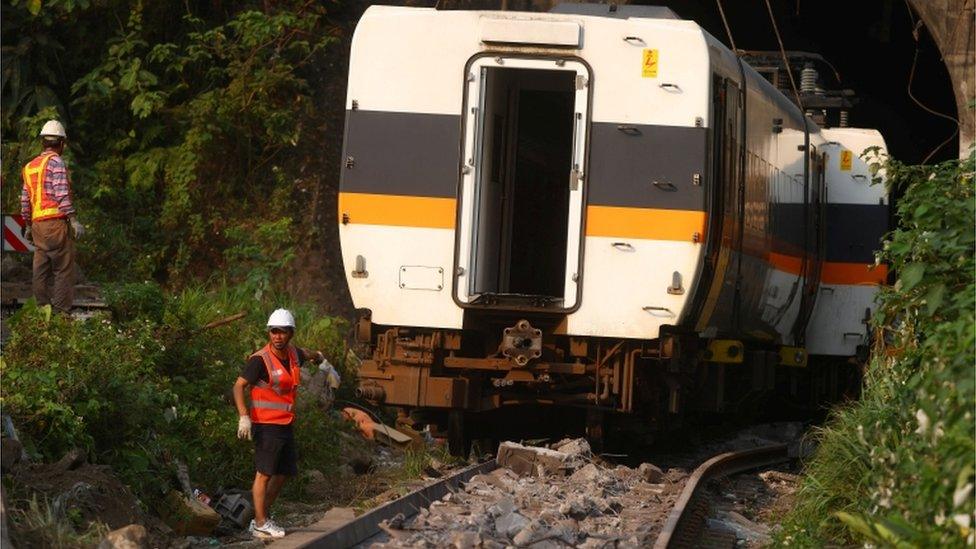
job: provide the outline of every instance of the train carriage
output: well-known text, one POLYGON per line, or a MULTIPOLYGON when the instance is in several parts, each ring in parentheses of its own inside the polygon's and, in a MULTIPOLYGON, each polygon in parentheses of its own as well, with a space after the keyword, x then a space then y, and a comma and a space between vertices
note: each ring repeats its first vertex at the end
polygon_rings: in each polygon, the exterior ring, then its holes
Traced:
POLYGON ((777 393, 799 400, 816 400, 843 389, 844 371, 868 342, 866 319, 886 270, 874 265, 873 253, 887 227, 887 199, 858 152, 885 144, 878 131, 846 128, 821 129, 775 87, 695 23, 659 7, 561 4, 550 14, 372 6, 361 18, 352 41, 339 210, 341 251, 353 303, 362 313, 356 333, 366 352, 359 372, 359 394, 375 402, 401 407, 421 422, 450 428, 452 450, 464 451, 471 420, 514 405, 543 404, 586 410, 588 432, 598 437, 606 414, 627 415, 649 426, 660 426, 693 411, 725 411, 744 399, 777 393))

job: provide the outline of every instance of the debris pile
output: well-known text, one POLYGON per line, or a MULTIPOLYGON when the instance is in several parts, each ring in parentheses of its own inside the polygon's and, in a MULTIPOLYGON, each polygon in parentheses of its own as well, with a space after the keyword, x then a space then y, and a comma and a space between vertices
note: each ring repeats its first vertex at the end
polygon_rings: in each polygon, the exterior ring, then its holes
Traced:
POLYGON ((644 547, 652 543, 680 492, 686 475, 680 471, 663 472, 652 464, 643 464, 638 469, 603 464, 593 456, 585 439, 562 440, 548 448, 525 446, 507 441, 499 447, 497 462, 499 467, 492 472, 474 476, 461 491, 450 494, 408 519, 399 516, 380 525, 387 536, 371 545, 375 549, 405 547, 530 547, 540 549, 570 546, 584 548, 613 547, 644 547))

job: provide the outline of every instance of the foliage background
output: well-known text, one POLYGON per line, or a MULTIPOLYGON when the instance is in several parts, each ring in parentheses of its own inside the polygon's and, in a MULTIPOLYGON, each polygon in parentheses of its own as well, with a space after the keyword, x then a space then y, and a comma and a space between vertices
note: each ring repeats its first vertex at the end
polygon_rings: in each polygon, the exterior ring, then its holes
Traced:
POLYGON ((881 547, 972 547, 974 543, 974 483, 976 479, 976 445, 973 429, 976 410, 976 323, 973 310, 976 303, 976 226, 976 189, 974 185, 974 154, 963 162, 953 161, 934 166, 908 166, 892 160, 885 162, 889 185, 904 194, 897 207, 898 227, 888 235, 878 259, 889 262, 899 276, 895 286, 883 289, 874 323, 877 333, 874 357, 865 376, 865 387, 861 400, 837 411, 818 435, 820 447, 806 470, 797 505, 776 540, 779 545, 807 547, 860 544, 881 547))
MULTIPOLYGON (((343 370, 350 304, 338 255, 335 194, 344 106, 348 36, 366 4, 358 1, 262 0, 225 1, 53 0, 3 0, 0 4, 0 170, 2 211, 19 212, 20 168, 40 150, 37 130, 49 117, 63 120, 70 140, 66 153, 79 217, 89 230, 77 247, 84 278, 101 284, 114 316, 72 322, 30 305, 8 323, 12 335, 4 347, 0 392, 3 413, 11 415, 34 457, 51 462, 73 447, 85 448, 93 461, 110 465, 148 506, 175 483, 175 460, 187 462, 193 483, 212 491, 222 486, 248 487, 253 474, 250 445, 236 439, 236 418, 228 392, 247 355, 265 342, 262 328, 269 312, 279 306, 294 308, 299 320, 298 345, 321 349, 343 370), (204 324, 243 310, 247 317, 228 326, 200 332, 204 324)), ((303 400, 298 411, 303 467, 330 474, 336 466, 343 424, 303 400)), ((300 495, 302 482, 289 485, 290 496, 300 495)), ((347 386, 354 377, 344 369, 347 386)), ((351 397, 349 385, 340 394, 351 397)))
POLYGON ((220 1, 6 0, 0 5, 2 80, 0 130, 2 165, 2 205, 5 212, 19 210, 20 166, 40 151, 36 134, 43 121, 54 116, 65 122, 69 137, 68 159, 80 218, 90 231, 79 247, 80 262, 88 279, 111 282, 154 280, 172 288, 196 282, 217 271, 230 280, 248 280, 295 289, 333 313, 348 314, 351 309, 339 263, 333 189, 336 185, 347 57, 344 42, 364 4, 300 0, 224 2, 220 1), (271 270, 255 272, 256 263, 271 270))

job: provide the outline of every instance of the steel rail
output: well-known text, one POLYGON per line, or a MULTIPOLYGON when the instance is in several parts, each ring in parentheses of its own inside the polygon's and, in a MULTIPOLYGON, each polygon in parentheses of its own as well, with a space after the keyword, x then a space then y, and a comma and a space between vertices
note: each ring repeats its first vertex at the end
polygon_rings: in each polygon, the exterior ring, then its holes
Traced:
POLYGON ((654 549, 669 549, 682 546, 695 546, 694 535, 696 528, 700 526, 692 513, 695 508, 692 504, 701 487, 705 486, 707 481, 789 460, 788 449, 785 443, 742 451, 724 453, 710 459, 698 467, 688 479, 660 534, 653 545, 654 549))
POLYGON ((450 492, 458 490, 461 484, 468 481, 475 475, 490 472, 498 467, 493 459, 483 463, 467 467, 451 475, 378 507, 374 508, 359 516, 340 524, 316 525, 297 530, 271 545, 269 549, 293 549, 304 548, 327 549, 352 547, 375 535, 380 532, 380 522, 394 518, 398 514, 408 518, 450 492))

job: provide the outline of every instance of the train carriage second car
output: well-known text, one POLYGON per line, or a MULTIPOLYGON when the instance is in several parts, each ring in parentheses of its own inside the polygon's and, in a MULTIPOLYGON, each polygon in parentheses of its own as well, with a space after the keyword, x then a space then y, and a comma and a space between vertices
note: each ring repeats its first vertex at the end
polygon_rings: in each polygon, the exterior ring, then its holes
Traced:
MULTIPOLYGON (((693 22, 679 19, 667 8, 562 4, 555 13, 479 12, 373 6, 366 11, 353 37, 339 211, 342 254, 353 303, 364 312, 356 331, 366 354, 359 372, 361 396, 411 412, 416 421, 449 428, 452 449, 462 452, 469 435, 462 426, 504 408, 524 404, 562 405, 587 410, 589 433, 599 436, 603 417, 617 411, 652 426, 668 423, 691 411, 727 409, 733 389, 757 397, 777 390, 777 378, 806 375, 810 319, 828 313, 816 310, 828 247, 827 214, 848 215, 857 209, 827 208, 831 193, 863 182, 841 178, 831 185, 826 151, 883 140, 876 134, 839 133, 831 139, 763 78, 693 22)), ((871 275, 854 285, 834 285, 834 309, 845 315, 872 299, 877 277, 871 275)), ((826 354, 853 355, 854 336, 838 345, 834 331, 819 329, 813 338, 826 354)), ((860 187, 854 204, 875 200, 860 187)), ((847 257, 867 265, 865 253, 847 257)), ((876 246, 876 231, 862 241, 876 246)))

